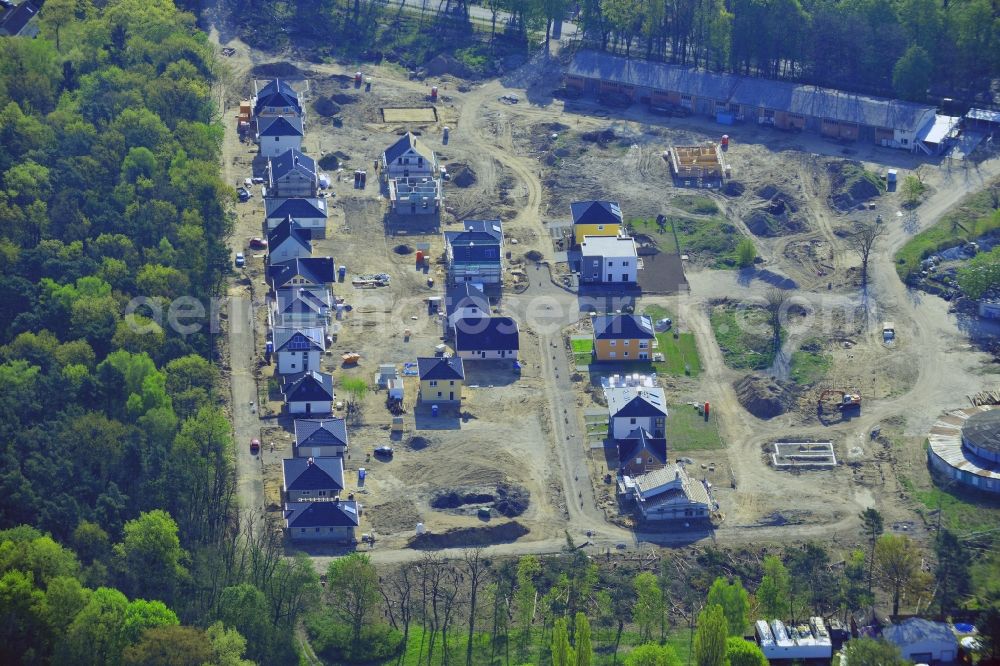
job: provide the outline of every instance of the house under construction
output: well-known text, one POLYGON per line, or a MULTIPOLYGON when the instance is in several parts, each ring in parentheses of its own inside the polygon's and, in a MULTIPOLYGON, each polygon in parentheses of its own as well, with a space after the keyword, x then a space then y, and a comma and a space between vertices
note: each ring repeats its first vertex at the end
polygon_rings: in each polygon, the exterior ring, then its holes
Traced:
POLYGON ((709 188, 714 189, 721 188, 724 179, 731 177, 730 168, 726 164, 720 146, 715 144, 700 146, 673 146, 665 153, 665 158, 669 161, 672 175, 677 186, 699 188, 709 188))

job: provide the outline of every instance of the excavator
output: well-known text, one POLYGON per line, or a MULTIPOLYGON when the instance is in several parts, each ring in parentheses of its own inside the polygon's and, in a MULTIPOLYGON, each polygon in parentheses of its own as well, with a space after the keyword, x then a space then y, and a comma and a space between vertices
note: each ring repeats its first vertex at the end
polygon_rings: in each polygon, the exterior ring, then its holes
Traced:
POLYGON ((826 400, 831 397, 836 398, 835 404, 838 411, 845 412, 860 412, 862 399, 860 394, 847 390, 835 388, 829 388, 822 391, 819 396, 817 403, 817 414, 822 417, 824 411, 824 407, 830 404, 826 400))

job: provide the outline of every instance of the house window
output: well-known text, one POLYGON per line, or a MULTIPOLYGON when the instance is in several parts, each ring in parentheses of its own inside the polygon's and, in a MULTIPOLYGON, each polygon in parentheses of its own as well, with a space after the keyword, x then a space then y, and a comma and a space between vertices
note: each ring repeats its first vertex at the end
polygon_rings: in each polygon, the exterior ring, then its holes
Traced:
POLYGON ((597 229, 599 230, 597 231, 603 231, 604 229, 604 225, 598 225, 597 229))
POLYGON ((623 345, 627 347, 628 346, 630 345, 630 340, 624 340, 623 343, 623 345))
POLYGON ((277 142, 281 139, 280 138, 276 136, 275 139, 276 143, 277 142))
POLYGON ((616 353, 614 352, 610 352, 609 354, 609 358, 614 359, 616 358, 616 353))
POLYGON ((635 425, 637 423, 637 419, 635 417, 631 417, 630 419, 630 423, 631 425, 635 425))
POLYGON ((609 346, 611 347, 615 347, 617 343, 617 341, 615 340, 610 340, 609 342, 609 346))
POLYGON ((320 528, 316 527, 318 528, 314 528, 314 530, 317 534, 318 533, 320 532, 320 528))
POLYGON ((431 387, 436 387, 437 385, 437 380, 431 380, 430 379, 429 384, 431 387))
POLYGON ((437 393, 437 397, 440 398, 442 397, 442 392, 438 391, 437 393))
POLYGON ((454 386, 455 383, 454 380, 450 380, 452 381, 449 381, 449 385, 452 386, 454 386))
POLYGON ((326 495, 326 491, 319 491, 318 494, 320 496, 324 496, 326 495))
POLYGON ((308 495, 311 493, 308 491, 301 491, 301 494, 304 495, 308 495))
POLYGON ((624 352, 624 357, 629 357, 629 352, 627 351, 624 352))
POLYGON ((901 140, 901 144, 905 146, 906 145, 908 144, 908 139, 905 139, 905 138, 901 140))
POLYGON ((649 345, 648 341, 640 341, 639 344, 639 348, 642 349, 647 349, 649 345))
POLYGON ((300 529, 300 533, 304 533, 306 532, 306 528, 298 528, 300 529))
POLYGON ((612 267, 614 266, 614 262, 612 261, 608 261, 607 263, 608 267, 612 267))

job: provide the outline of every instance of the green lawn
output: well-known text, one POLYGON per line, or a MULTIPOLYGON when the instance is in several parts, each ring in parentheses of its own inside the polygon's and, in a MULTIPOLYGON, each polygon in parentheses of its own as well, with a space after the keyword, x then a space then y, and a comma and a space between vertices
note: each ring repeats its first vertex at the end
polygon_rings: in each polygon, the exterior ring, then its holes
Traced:
MULTIPOLYGON (((700 373, 701 367, 696 344, 693 333, 680 333, 675 340, 673 330, 655 334, 658 346, 653 352, 664 354, 665 361, 651 363, 657 374, 667 374, 677 376, 688 375, 694 377, 700 373), (685 372, 688 367, 690 372, 685 372)), ((664 318, 670 318, 676 323, 675 317, 667 309, 657 305, 647 305, 642 312, 655 322, 664 318)))
POLYGON ((991 230, 1000 228, 1000 212, 993 209, 990 191, 986 188, 978 193, 968 196, 955 208, 942 217, 937 223, 910 239, 895 255, 897 273, 904 279, 914 270, 918 269, 921 260, 938 251, 975 238, 991 230))
POLYGON ((642 233, 658 240, 661 251, 692 254, 709 258, 712 266, 718 268, 732 268, 737 266, 736 247, 742 237, 736 227, 720 216, 694 218, 687 216, 668 216, 665 229, 661 231, 654 219, 635 219, 628 222, 635 233, 642 233))
POLYGON ((573 352, 574 360, 577 365, 588 365, 592 362, 593 338, 571 338, 571 347, 573 352))
POLYGON ((713 199, 705 196, 696 196, 681 196, 675 197, 669 201, 673 206, 689 214, 708 215, 713 215, 719 212, 719 208, 713 199))
POLYGON ((729 367, 736 369, 760 370, 770 367, 773 362, 775 353, 773 341, 768 322, 768 315, 762 308, 748 308, 741 310, 728 306, 717 306, 712 309, 710 320, 717 341, 724 355, 724 360, 729 367))
POLYGON ((669 451, 691 451, 696 450, 719 449, 725 447, 719 434, 716 418, 710 408, 710 416, 707 422, 694 406, 684 403, 669 405, 666 429, 666 434, 669 451))
POLYGON ((1000 503, 957 488, 942 489, 935 487, 924 490, 912 489, 912 485, 904 483, 910 486, 912 496, 925 508, 922 512, 929 523, 936 524, 937 518, 936 513, 940 505, 942 513, 941 525, 959 534, 967 534, 973 532, 1000 529, 1000 503))
POLYGON ((791 359, 791 379, 801 385, 812 385, 817 383, 825 377, 831 365, 831 357, 822 351, 822 341, 818 339, 811 339, 802 344, 799 350, 793 353, 791 359))

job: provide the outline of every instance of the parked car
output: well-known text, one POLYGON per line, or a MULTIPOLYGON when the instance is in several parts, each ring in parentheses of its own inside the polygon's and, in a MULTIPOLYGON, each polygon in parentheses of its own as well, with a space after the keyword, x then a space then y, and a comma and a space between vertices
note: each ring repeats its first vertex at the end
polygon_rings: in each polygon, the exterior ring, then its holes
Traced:
POLYGON ((255 438, 250 440, 250 449, 251 453, 255 455, 259 453, 260 447, 260 441, 255 438))
POLYGON ((267 249, 267 241, 264 239, 258 237, 250 238, 249 245, 250 249, 267 249))
POLYGON ((390 446, 382 446, 375 448, 374 453, 380 456, 390 457, 394 454, 394 449, 390 446))
POLYGON ((515 94, 506 94, 499 97, 498 100, 508 104, 517 104, 519 101, 519 97, 515 94))
POLYGON ((241 252, 237 252, 235 258, 235 267, 241 268, 245 266, 245 255, 241 252))
POLYGON ((240 202, 244 202, 248 201, 251 197, 250 191, 243 187, 239 187, 237 191, 238 198, 240 202))
POLYGON ((657 330, 665 331, 670 329, 672 325, 672 320, 669 318, 662 318, 657 321, 655 326, 657 330))

